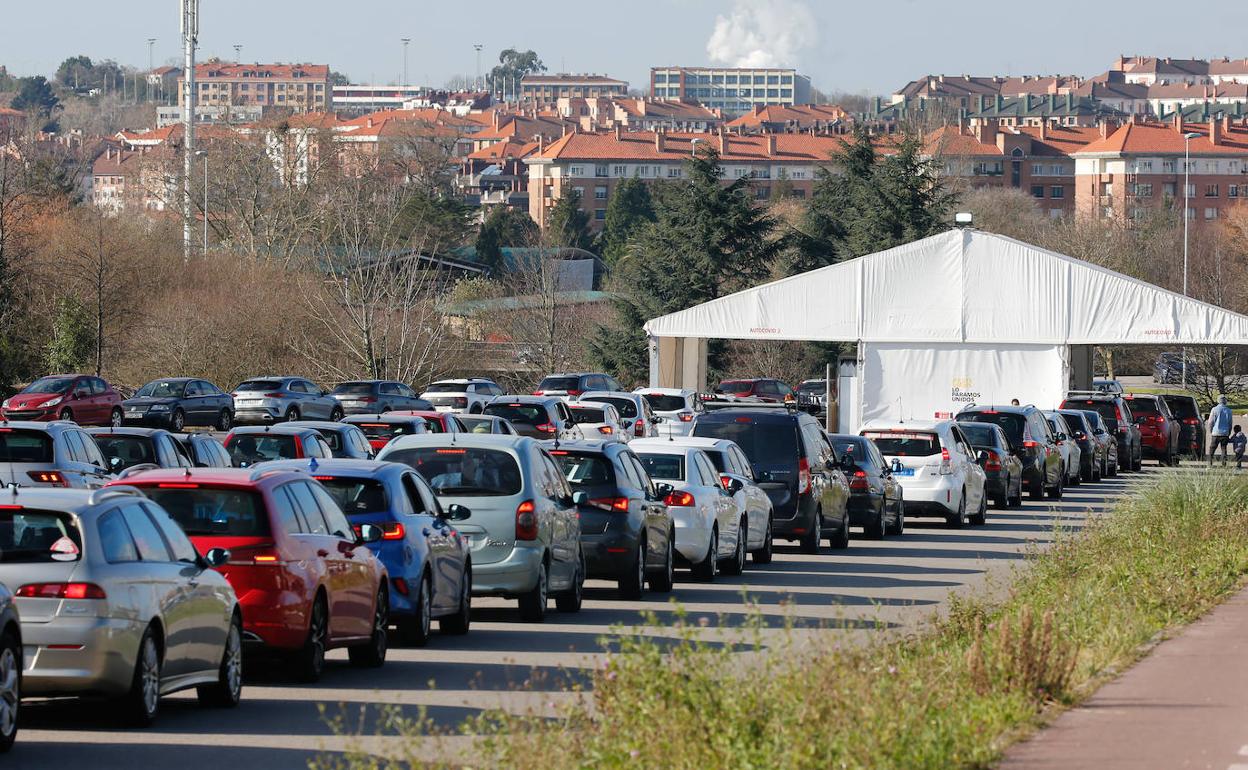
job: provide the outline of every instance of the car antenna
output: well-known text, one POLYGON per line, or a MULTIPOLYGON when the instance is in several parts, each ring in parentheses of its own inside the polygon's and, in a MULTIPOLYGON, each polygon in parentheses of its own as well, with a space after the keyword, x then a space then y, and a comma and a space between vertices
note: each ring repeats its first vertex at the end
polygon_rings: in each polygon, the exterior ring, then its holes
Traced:
POLYGON ((318 467, 317 457, 311 457, 309 464, 309 472, 314 473, 317 471, 318 467))

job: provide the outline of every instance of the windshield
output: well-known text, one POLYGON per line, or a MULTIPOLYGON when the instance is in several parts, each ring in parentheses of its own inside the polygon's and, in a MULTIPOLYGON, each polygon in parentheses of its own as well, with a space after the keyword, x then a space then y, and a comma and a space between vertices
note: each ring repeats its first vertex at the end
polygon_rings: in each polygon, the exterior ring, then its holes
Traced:
POLYGON ((484 408, 484 414, 500 417, 516 424, 535 425, 544 424, 550 421, 543 406, 532 404, 509 404, 491 403, 484 408))
POLYGON ((252 434, 244 434, 231 437, 227 446, 234 467, 247 467, 263 461, 282 459, 295 459, 299 457, 297 437, 290 435, 252 434))
POLYGON ((973 422, 959 421, 959 426, 966 437, 974 447, 997 447, 999 440, 994 429, 991 424, 973 422))
POLYGON ((113 435, 94 435, 93 438, 108 461, 110 469, 115 472, 141 464, 157 464, 154 445, 149 436, 113 435))
POLYGON ((58 394, 66 392, 74 380, 72 377, 45 377, 37 380, 25 388, 21 393, 46 394, 58 394))
POLYGON ((155 486, 143 488, 144 493, 167 511, 188 536, 210 535, 244 537, 258 537, 270 534, 270 526, 261 494, 248 490, 204 487, 182 488, 163 488, 155 486))
POLYGON ((1199 419, 1199 414, 1194 400, 1189 397, 1183 397, 1179 396, 1173 397, 1164 397, 1175 416, 1181 419, 1185 419, 1192 418, 1199 419))
POLYGON ((0 563, 49 563, 78 561, 81 551, 81 536, 70 515, 64 513, 31 509, 0 511, 0 563))
POLYGON ((464 383, 433 383, 424 391, 427 393, 465 393, 467 385, 464 383))
POLYGON ((166 398, 182 398, 186 385, 186 381, 154 381, 146 384, 137 391, 135 395, 139 397, 166 398))
POLYGON ((677 395, 667 395, 655 393, 643 395, 653 410, 664 412, 677 411, 687 408, 685 397, 677 395))
POLYGON ((547 377, 543 379, 536 389, 539 391, 570 391, 579 389, 579 377, 573 376, 564 376, 562 377, 547 377))
POLYGON ((604 409, 594 408, 574 408, 570 410, 572 415, 573 421, 578 424, 604 423, 608 421, 604 409))
POLYGON ((341 509, 348 515, 385 512, 389 511, 389 501, 385 488, 380 482, 369 479, 356 479, 344 477, 316 476, 315 478, 322 484, 341 509))
POLYGON ((698 419, 693 432, 695 436, 730 440, 738 444, 752 464, 762 467, 773 467, 783 465, 796 465, 799 454, 797 433, 794 423, 788 421, 766 422, 755 422, 751 417, 739 417, 729 421, 698 419))
POLYGON ((583 398, 579 403, 606 403, 614 406, 622 418, 630 419, 638 416, 636 404, 630 399, 620 397, 598 396, 592 396, 587 398, 583 398))
POLYGON ((887 456, 924 457, 935 455, 941 452, 940 438, 934 433, 914 432, 868 431, 863 434, 866 438, 874 440, 882 454, 887 456))
POLYGON ((582 487, 615 484, 615 476, 612 464, 604 455, 569 452, 556 450, 551 453, 560 464, 565 473, 568 482, 574 487, 582 487))
POLYGON ((1026 423, 1026 418, 1023 414, 983 411, 958 414, 957 419, 960 424, 977 422, 995 424, 1001 427, 1005 433, 1010 444, 1015 447, 1021 446, 1024 439, 1026 423))
POLYGON ((653 454, 638 454, 637 456, 650 477, 654 479, 677 481, 683 481, 685 477, 685 464, 683 455, 653 454))
POLYGON ((726 393, 742 395, 752 393, 755 383, 748 380, 728 380, 720 383, 719 390, 726 393))
POLYGON ((800 384, 797 389, 800 393, 825 394, 827 389, 826 384, 822 381, 808 381, 800 384))
POLYGON ((53 443, 49 435, 43 431, 8 428, 0 428, 0 462, 29 463, 50 463, 54 461, 53 443))
POLYGON ((242 383, 235 389, 238 391, 258 391, 281 390, 281 382, 270 380, 250 380, 242 383))
POLYGON ((386 455, 385 460, 409 465, 427 479, 437 494, 453 496, 510 496, 519 494, 522 488, 521 472, 515 457, 504 451, 481 448, 420 447, 395 451, 386 455))
POLYGON ((364 395, 371 394, 376 384, 368 382, 348 382, 337 385, 332 392, 336 394, 343 394, 364 395))

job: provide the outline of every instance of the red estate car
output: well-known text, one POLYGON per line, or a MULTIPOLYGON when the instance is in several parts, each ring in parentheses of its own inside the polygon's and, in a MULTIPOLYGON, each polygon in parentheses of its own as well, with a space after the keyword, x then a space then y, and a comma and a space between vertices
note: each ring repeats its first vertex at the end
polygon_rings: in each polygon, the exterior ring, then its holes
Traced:
POLYGON ((327 649, 346 647, 353 666, 380 667, 386 658, 389 598, 387 573, 367 545, 382 539, 381 529, 365 524, 358 535, 331 495, 307 473, 285 470, 213 469, 145 471, 126 478, 123 484, 137 487, 169 512, 201 552, 220 547, 230 550, 229 562, 219 568, 236 592, 244 618, 244 642, 287 657, 300 680, 312 682, 320 678, 327 649))
POLYGON ((71 420, 81 425, 118 426, 122 425, 123 413, 120 395, 102 378, 85 375, 53 375, 40 378, 15 395, 0 403, 0 409, 5 419, 31 421, 71 420))
POLYGON ((385 414, 391 417, 420 417, 425 420, 427 432, 436 433, 467 432, 467 430, 454 414, 446 412, 440 412, 428 410, 413 410, 409 411, 393 411, 385 414))

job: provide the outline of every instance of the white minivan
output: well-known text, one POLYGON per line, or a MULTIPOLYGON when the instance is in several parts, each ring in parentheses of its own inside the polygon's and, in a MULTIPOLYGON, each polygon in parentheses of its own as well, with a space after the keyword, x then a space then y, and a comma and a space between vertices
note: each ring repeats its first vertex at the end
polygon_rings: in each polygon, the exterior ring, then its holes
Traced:
POLYGON ((938 516, 946 519, 950 527, 960 527, 967 523, 983 524, 986 519, 985 473, 979 465, 976 452, 955 421, 912 420, 902 423, 871 422, 860 431, 861 435, 874 441, 892 468, 893 474, 904 489, 906 516, 938 516))

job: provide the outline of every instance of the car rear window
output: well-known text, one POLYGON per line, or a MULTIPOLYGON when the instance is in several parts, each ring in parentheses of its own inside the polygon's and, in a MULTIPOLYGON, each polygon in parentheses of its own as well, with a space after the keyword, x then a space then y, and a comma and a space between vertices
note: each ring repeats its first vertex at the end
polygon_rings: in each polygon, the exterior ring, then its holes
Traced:
POLYGON ((746 380, 728 380, 720 383, 719 390, 725 393, 736 394, 748 394, 753 391, 755 382, 746 380))
POLYGON ((29 463, 51 463, 54 459, 53 443, 51 438, 46 432, 11 428, 0 428, 0 462, 29 463))
POLYGON ((62 512, 33 509, 0 510, 0 563, 48 563, 77 561, 81 553, 81 536, 71 516, 62 512))
POLYGON ((656 393, 651 393, 642 395, 654 411, 677 411, 687 408, 685 397, 677 395, 668 395, 656 393))
POLYGON ((94 439, 109 463, 110 470, 115 472, 141 464, 157 464, 153 442, 148 436, 118 435, 93 435, 94 439))
POLYGON ((342 510, 349 515, 356 514, 385 512, 389 510, 389 499, 383 484, 375 480, 344 477, 315 476, 342 510))
POLYGON ((574 487, 615 484, 615 473, 611 462, 602 454, 576 452, 557 450, 551 452, 563 470, 569 483, 574 487))
POLYGON ((996 424, 1003 429, 1011 445, 1016 447, 1021 446, 1025 436, 1026 426, 1026 418, 1023 414, 987 411, 958 414, 957 419, 960 424, 980 422, 996 424))
POLYGON ((1071 413, 1062 412, 1062 416, 1067 422, 1069 427, 1076 432, 1086 432, 1090 429, 1085 420, 1085 417, 1077 412, 1071 413))
POLYGON ((346 394, 367 395, 373 392, 375 384, 367 382, 349 382, 340 384, 334 388, 333 393, 338 394, 346 394))
POLYGON ((1186 419, 1190 418, 1199 419, 1200 416, 1194 401, 1187 397, 1167 397, 1165 400, 1175 416, 1181 419, 1186 419))
POLYGON ((1062 403, 1061 408, 1079 409, 1089 411, 1094 411, 1098 413, 1111 431, 1118 427, 1117 408, 1115 402, 1091 399, 1081 399, 1076 401, 1067 400, 1062 403))
POLYGON ((582 399, 579 403, 589 403, 593 402, 610 404, 616 408, 622 418, 634 418, 638 416, 636 403, 630 399, 620 397, 600 396, 590 396, 592 397, 582 399))
POLYGON ((151 499, 166 510, 188 536, 211 536, 257 537, 270 535, 270 526, 262 496, 256 492, 249 490, 203 486, 188 483, 144 487, 143 491, 151 499))
POLYGON ((420 424, 410 423, 356 423, 368 439, 377 440, 384 439, 388 440, 396 436, 420 434, 426 423, 422 420, 420 424))
POLYGON ((867 438, 874 440, 881 453, 888 456, 926 457, 940 453, 942 448, 937 434, 928 432, 906 431, 866 431, 863 435, 867 438))
POLYGON ((256 391, 281 390, 281 382, 270 380, 250 380, 242 383, 235 389, 238 391, 256 391))
POLYGON ((960 421, 959 426, 963 433, 973 446, 980 447, 996 447, 998 440, 991 425, 982 423, 960 421))
POLYGON ((1152 397, 1124 397, 1133 414, 1143 413, 1150 414, 1156 414, 1160 413, 1156 398, 1152 397))
POLYGON ((246 467, 261 462, 280 459, 296 459, 299 455, 297 448, 298 437, 291 435, 253 434, 242 434, 230 438, 227 449, 235 467, 246 467))
POLYGON ((433 383, 426 388, 425 393, 462 393, 466 392, 466 385, 463 383, 433 383))
POLYGON ((683 455, 655 454, 643 454, 637 455, 642 465, 652 479, 677 481, 685 481, 685 461, 683 455))
POLYGON ((491 403, 484 408, 483 413, 488 415, 500 417, 514 423, 529 425, 537 425, 549 422, 545 406, 535 404, 503 403, 491 403))
POLYGON ((482 434, 489 434, 493 433, 493 420, 483 417, 466 415, 462 415, 458 417, 460 421, 471 433, 482 434))
POLYGON ((509 496, 519 494, 523 486, 520 467, 515 457, 504 451, 473 447, 421 447, 399 450, 386 455, 385 460, 407 464, 425 477, 438 495, 463 496, 509 496))
POLYGON ((574 408, 570 410, 572 415, 573 421, 578 424, 595 423, 601 423, 606 422, 605 410, 600 408, 574 408))
POLYGON ((732 440, 743 450, 752 464, 759 466, 796 465, 799 454, 797 431, 792 420, 781 420, 755 421, 753 417, 741 416, 730 420, 720 419, 709 420, 702 418, 695 422, 693 436, 732 440))
POLYGON ((546 377, 538 385, 537 390, 542 391, 562 391, 575 390, 579 389, 579 377, 571 376, 565 376, 561 377, 546 377))

